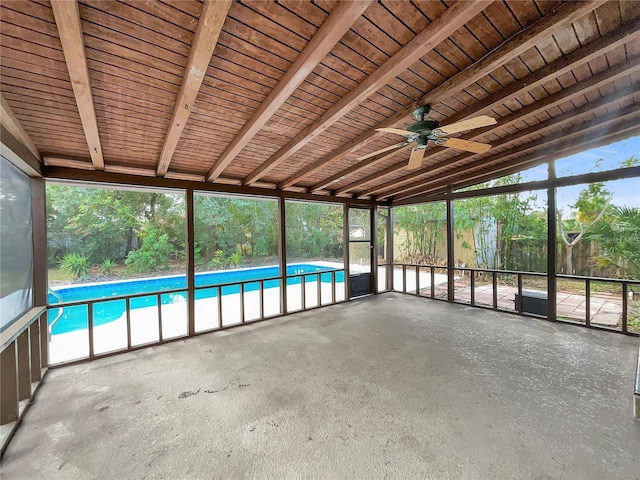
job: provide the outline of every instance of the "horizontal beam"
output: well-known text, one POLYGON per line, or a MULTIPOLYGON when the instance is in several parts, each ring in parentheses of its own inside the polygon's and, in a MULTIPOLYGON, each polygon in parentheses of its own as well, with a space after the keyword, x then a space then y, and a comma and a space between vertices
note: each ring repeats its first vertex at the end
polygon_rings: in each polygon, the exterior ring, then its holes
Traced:
POLYGON ((380 202, 351 198, 293 192, 284 192, 280 190, 261 188, 253 186, 225 185, 218 183, 198 182, 160 177, 154 177, 88 170, 81 170, 74 168, 51 166, 45 166, 43 171, 45 179, 51 179, 74 182, 85 182, 89 183, 133 186, 184 190, 191 189, 198 191, 213 193, 247 195, 252 195, 266 197, 282 197, 289 199, 336 203, 351 205, 387 206, 389 202, 380 202))
MULTIPOLYGON (((567 135, 574 135, 578 133, 583 133, 581 137, 574 139, 568 139, 557 145, 546 145, 553 150, 553 158, 561 158, 581 152, 588 148, 594 148, 602 144, 612 143, 612 138, 621 139, 627 138, 639 130, 636 117, 620 125, 616 125, 616 131, 611 131, 613 121, 601 126, 594 122, 591 127, 597 131, 584 133, 588 129, 576 129, 567 135), (602 133, 601 138, 594 138, 594 134, 602 133)), ((541 151, 535 151, 512 162, 501 166, 495 166, 490 169, 477 172, 473 177, 471 174, 464 185, 462 181, 455 184, 460 188, 467 185, 474 184, 506 175, 505 170, 521 171, 521 170, 549 160, 549 148, 541 151)), ((442 189, 451 184, 446 174, 439 179, 443 181, 439 184, 417 186, 393 197, 393 202, 397 202, 402 200, 442 189)), ((475 165, 470 168, 481 168, 483 165, 475 165)), ((554 140, 563 139, 563 135, 559 135, 554 140)), ((527 150, 532 144, 528 144, 523 150, 527 150)), ((614 121, 618 120, 617 116, 614 121)))

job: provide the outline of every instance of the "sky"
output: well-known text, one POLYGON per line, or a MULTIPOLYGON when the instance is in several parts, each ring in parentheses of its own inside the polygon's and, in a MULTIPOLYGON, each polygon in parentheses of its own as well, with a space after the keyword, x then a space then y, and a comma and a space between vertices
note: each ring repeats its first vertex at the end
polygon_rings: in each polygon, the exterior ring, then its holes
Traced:
MULTIPOLYGON (((586 151, 556 160, 556 176, 563 177, 592 172, 612 170, 619 168, 621 162, 634 156, 640 161, 640 136, 638 136, 586 151)), ((619 206, 640 207, 640 177, 605 182, 605 188, 613 193, 612 204, 619 206)), ((562 187, 557 189, 557 206, 568 213, 571 209, 567 206, 574 203, 585 184, 567 187, 562 187)), ((546 179, 548 165, 544 164, 522 172, 522 182, 541 180, 546 179)))

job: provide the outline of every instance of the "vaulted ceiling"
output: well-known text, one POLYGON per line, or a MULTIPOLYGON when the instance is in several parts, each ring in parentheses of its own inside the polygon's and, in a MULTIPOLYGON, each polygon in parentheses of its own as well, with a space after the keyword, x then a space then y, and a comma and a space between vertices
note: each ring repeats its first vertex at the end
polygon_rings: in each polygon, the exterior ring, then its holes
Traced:
POLYGON ((389 201, 476 183, 521 170, 554 158, 640 134, 640 5, 637 1, 595 0, 564 3, 558 0, 477 1, 278 1, 95 1, 3 0, 0 5, 2 125, 44 165, 70 168, 279 189, 389 201), (493 145, 487 153, 475 153, 429 144, 419 169, 406 169, 412 144, 384 150, 403 141, 403 137, 375 130, 390 127, 404 129, 416 121, 411 114, 417 105, 431 105, 430 118, 444 126, 484 114, 496 118, 496 124, 456 133, 452 137, 493 145))

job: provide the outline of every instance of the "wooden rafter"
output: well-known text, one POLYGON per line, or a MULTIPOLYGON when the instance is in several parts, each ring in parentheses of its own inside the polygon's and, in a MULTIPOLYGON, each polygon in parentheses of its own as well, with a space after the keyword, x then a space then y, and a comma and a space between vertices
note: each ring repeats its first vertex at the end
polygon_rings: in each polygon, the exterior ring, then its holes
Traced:
MULTIPOLYGON (((586 135, 561 144, 556 145, 552 154, 546 153, 534 152, 519 158, 511 163, 497 167, 493 172, 479 171, 471 174, 463 180, 449 185, 457 189, 473 185, 494 179, 498 177, 508 175, 522 171, 544 163, 579 153, 592 148, 596 148, 634 136, 640 135, 640 128, 635 118, 616 125, 616 131, 604 130, 600 136, 586 135)), ((442 183, 436 186, 427 186, 393 197, 394 205, 399 204, 415 203, 434 200, 437 194, 447 189, 447 183, 442 183)))
MULTIPOLYGON (((543 134, 552 127, 561 126, 570 122, 585 113, 600 114, 598 120, 603 124, 617 120, 617 112, 612 115, 602 114, 603 109, 618 101, 634 96, 638 90, 640 84, 636 83, 632 88, 612 94, 591 105, 587 104, 574 111, 568 112, 557 117, 532 126, 511 137, 507 137, 496 147, 507 147, 518 141, 526 141, 532 136, 543 134)), ((534 150, 541 145, 534 143, 524 144, 505 152, 498 153, 489 157, 464 164, 452 170, 447 171, 444 166, 432 169, 433 173, 429 179, 429 184, 450 179, 454 175, 465 174, 472 170, 477 168, 485 170, 489 169, 490 173, 495 173, 494 167, 491 166, 492 162, 504 161, 515 155, 519 155, 528 150, 534 150)), ((415 188, 415 183, 386 192, 382 195, 377 195, 378 200, 409 191, 415 188)), ((570 129, 562 132, 568 135, 582 131, 578 129, 574 131, 570 129)), ((548 138, 552 141, 557 140, 555 134, 545 138, 545 146, 548 138)), ((624 114, 628 116, 635 114, 637 110, 631 108, 630 113, 624 114)), ((598 127, 597 123, 590 128, 598 127)), ((472 158, 465 156, 465 160, 472 158)))
POLYGON ((372 0, 339 3, 279 82, 215 163, 207 175, 208 181, 214 181, 250 141, 254 136, 325 57, 329 52, 339 41, 370 4, 372 0))
POLYGON ((320 187, 316 186, 309 188, 307 192, 311 193, 317 191, 330 185, 335 182, 343 179, 343 178, 364 168, 370 168, 375 165, 391 158, 397 154, 408 152, 413 148, 412 143, 403 147, 401 147, 393 151, 384 153, 380 155, 370 158, 368 158, 362 162, 352 166, 322 181, 320 187))
POLYGON ((40 154, 35 144, 23 127, 11 108, 0 92, 0 122, 7 130, 10 133, 38 159, 40 159, 40 154))
MULTIPOLYGON (((449 97, 479 80, 507 62, 528 50, 560 28, 575 21, 605 2, 607 0, 594 0, 581 2, 570 2, 563 4, 550 14, 513 36, 490 53, 429 92, 418 101, 420 105, 436 103, 440 99, 449 97)), ((381 135, 375 130, 379 128, 397 127, 407 120, 416 106, 413 102, 399 112, 340 148, 303 169, 280 184, 279 188, 286 188, 355 151, 374 138, 381 135)))
MULTIPOLYGON (((543 157, 538 153, 530 154, 520 158, 506 166, 500 167, 500 177, 524 171, 530 168, 589 150, 640 135, 640 126, 632 120, 616 126, 616 132, 605 132, 601 137, 586 136, 574 141, 571 147, 564 148, 543 157)), ((446 200, 448 187, 457 190, 495 179, 495 172, 478 172, 458 182, 447 185, 443 184, 434 187, 430 187, 423 193, 411 196, 403 195, 393 198, 393 205, 397 206, 446 200)), ((513 185, 503 185, 471 190, 464 193, 464 197, 485 196, 489 189, 496 194, 513 192, 513 185)), ((546 187, 547 180, 537 180, 519 184, 518 191, 531 191, 546 187)), ((553 182, 557 185, 567 186, 573 184, 572 176, 558 178, 553 182)), ((638 176, 640 172, 640 167, 628 167, 623 170, 631 177, 638 176)), ((597 175, 607 172, 595 172, 590 174, 578 174, 582 176, 597 175)), ((608 172, 612 174, 616 170, 608 172)))
MULTIPOLYGON (((621 110, 563 130, 546 137, 543 145, 537 138, 505 152, 501 152, 485 158, 466 164, 461 165, 453 169, 450 168, 451 164, 445 165, 450 169, 439 174, 432 174, 429 180, 430 186, 440 181, 446 183, 452 177, 477 168, 488 169, 495 175, 499 173, 500 167, 492 164, 499 163, 509 166, 503 161, 514 156, 533 152, 533 155, 537 153, 543 157, 551 150, 558 151, 558 146, 553 144, 559 141, 561 145, 571 145, 571 137, 578 135, 589 135, 596 136, 611 129, 611 123, 635 117, 640 111, 640 103, 636 103, 621 110)), ((422 180, 422 185, 418 182, 402 187, 388 191, 375 197, 378 200, 406 193, 429 188, 422 180)), ((544 131, 548 126, 533 131, 544 131)), ((366 192, 366 196, 370 196, 372 192, 366 192)), ((439 168, 433 172, 443 169, 439 168)), ((420 191, 414 194, 423 193, 420 191)))
MULTIPOLYGON (((500 119, 497 125, 483 128, 468 133, 459 137, 466 140, 477 140, 491 132, 501 130, 517 122, 533 116, 538 113, 583 95, 587 91, 595 89, 614 81, 640 69, 640 56, 635 56, 625 63, 595 75, 566 89, 544 98, 539 101, 522 108, 500 119)), ((406 164, 400 163, 389 167, 336 190, 336 194, 342 194, 360 188, 364 185, 379 180, 383 177, 404 169, 406 164)), ((412 181, 431 172, 417 171, 378 186, 381 190, 406 181, 412 181)), ((436 150, 424 158, 428 159, 439 154, 442 150, 436 150)))
POLYGON ((162 176, 166 173, 181 136, 191 112, 205 75, 229 9, 233 0, 205 0, 191 47, 189 58, 170 124, 165 137, 157 168, 157 175, 162 176))
MULTIPOLYGON (((626 139, 632 136, 640 134, 640 127, 637 122, 637 118, 616 124, 615 131, 611 131, 603 130, 600 135, 595 138, 591 135, 585 135, 576 139, 571 143, 558 145, 558 147, 551 156, 553 161, 618 141, 626 139)), ((463 180, 453 183, 452 187, 456 189, 462 188, 491 180, 496 178, 496 173, 500 176, 510 175, 549 161, 550 157, 547 153, 541 157, 539 153, 535 153, 516 159, 513 163, 496 167, 496 172, 477 172, 473 172, 463 180)), ((631 167, 630 172, 634 169, 639 167, 631 167)))
POLYGON ((81 23, 77 0, 52 0, 51 5, 63 51, 77 106, 94 169, 99 170, 104 170, 104 162, 90 82, 81 23))
MULTIPOLYGON (((493 108, 509 101, 543 84, 568 72, 577 67, 604 55, 626 43, 640 40, 640 19, 636 19, 625 26, 578 49, 517 81, 505 87, 447 119, 447 123, 453 123, 472 116, 488 112, 493 108)), ((308 189, 309 192, 316 192, 325 188, 336 178, 341 178, 371 167, 372 162, 362 161, 342 171, 327 179, 317 183, 308 189)), ((399 164, 393 169, 389 172, 397 171, 404 168, 404 164, 399 164)), ((470 135, 467 139, 478 138, 478 135, 470 135)), ((356 189, 358 184, 352 184, 356 189)), ((344 190, 340 193, 344 193, 350 190, 344 190)))
POLYGON ((329 109, 315 122, 301 132, 246 178, 243 183, 247 185, 254 183, 282 162, 299 150, 350 111, 362 101, 421 58, 492 3, 492 0, 479 0, 472 2, 457 2, 442 14, 353 90, 329 109))

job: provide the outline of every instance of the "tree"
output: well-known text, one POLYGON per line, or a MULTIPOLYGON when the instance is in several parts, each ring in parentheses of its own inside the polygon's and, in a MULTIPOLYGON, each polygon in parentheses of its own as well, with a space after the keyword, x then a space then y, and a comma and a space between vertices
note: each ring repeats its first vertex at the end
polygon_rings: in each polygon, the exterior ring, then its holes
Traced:
POLYGON ((578 198, 570 207, 575 210, 571 219, 563 220, 563 210, 558 208, 556 212, 560 238, 566 249, 565 273, 569 275, 574 274, 573 259, 573 250, 575 246, 581 242, 591 225, 601 220, 605 214, 609 205, 611 198, 611 193, 604 187, 604 183, 600 182, 595 182, 590 184, 579 193, 578 198), (577 234, 572 236, 566 229, 578 230, 577 234))
POLYGON ((91 263, 98 264, 107 259, 124 259, 142 243, 141 233, 149 223, 166 235, 173 251, 182 248, 185 236, 184 195, 145 191, 120 190, 112 188, 101 188, 79 187, 55 184, 47 184, 47 229, 49 245, 49 264, 55 264, 70 252, 86 256, 91 263))

